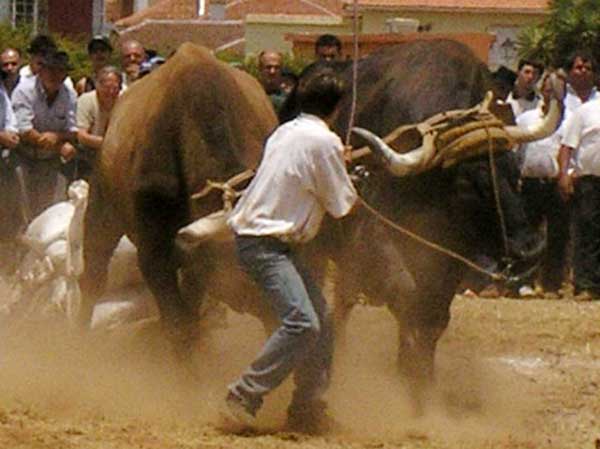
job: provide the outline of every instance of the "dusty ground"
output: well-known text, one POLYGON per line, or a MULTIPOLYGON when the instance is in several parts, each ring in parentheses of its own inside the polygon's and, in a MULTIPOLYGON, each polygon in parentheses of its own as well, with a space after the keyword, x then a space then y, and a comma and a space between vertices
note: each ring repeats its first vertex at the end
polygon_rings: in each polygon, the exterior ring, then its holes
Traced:
POLYGON ((464 449, 497 448, 593 448, 600 433, 600 396, 597 389, 600 382, 600 304, 568 301, 455 298, 451 325, 442 341, 438 356, 439 384, 425 417, 413 419, 407 408, 405 391, 395 375, 395 327, 385 309, 357 308, 351 320, 348 349, 339 355, 334 381, 329 397, 333 413, 342 426, 342 431, 323 437, 310 437, 280 431, 290 390, 289 384, 269 399, 260 415, 259 432, 240 436, 225 435, 216 429, 217 407, 227 384, 252 357, 263 339, 261 328, 253 318, 230 314, 230 328, 218 331, 197 351, 197 382, 176 367, 164 345, 150 328, 131 327, 111 333, 99 332, 83 341, 62 328, 52 329, 40 325, 25 327, 4 322, 0 341, 0 449, 134 449, 292 448, 307 449, 344 448, 464 449))

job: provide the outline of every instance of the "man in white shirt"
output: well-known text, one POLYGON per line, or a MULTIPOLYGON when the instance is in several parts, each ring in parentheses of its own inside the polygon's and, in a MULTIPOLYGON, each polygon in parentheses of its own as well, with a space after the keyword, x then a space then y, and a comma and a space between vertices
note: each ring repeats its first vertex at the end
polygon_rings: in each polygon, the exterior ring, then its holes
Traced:
POLYGON ((535 109, 540 101, 541 97, 536 90, 536 86, 543 72, 544 68, 543 64, 536 61, 523 59, 519 61, 516 81, 505 102, 510 105, 516 118, 525 111, 535 109))
MULTIPOLYGON (((590 291, 583 286, 578 287, 577 277, 582 280, 581 268, 577 268, 577 264, 582 262, 576 254, 583 250, 577 248, 578 244, 577 240, 579 215, 583 212, 579 208, 586 205, 578 201, 579 195, 573 195, 576 177, 582 174, 581 167, 577 168, 579 153, 575 148, 565 144, 565 137, 572 118, 581 107, 589 102, 600 98, 594 83, 597 64, 593 56, 587 51, 575 49, 565 61, 564 68, 567 72, 567 89, 564 101, 564 117, 558 132, 562 144, 558 153, 559 170, 558 185, 561 196, 565 202, 574 203, 567 206, 572 208, 571 213, 574 247, 573 268, 575 288, 576 292, 581 293, 585 296, 589 295, 596 296, 596 292, 590 291), (574 201, 569 201, 572 196, 574 201)), ((584 181, 582 185, 587 185, 588 181, 584 181)), ((575 127, 571 132, 575 133, 575 127)), ((581 186, 580 191, 585 190, 581 186)), ((584 285, 587 281, 582 281, 584 285)))
POLYGON ((299 117, 280 126, 267 140, 262 161, 253 180, 233 211, 229 223, 236 235, 236 246, 241 267, 263 288, 266 299, 280 319, 280 327, 270 336, 258 357, 230 387, 226 402, 229 419, 233 424, 250 425, 262 403, 263 397, 279 385, 293 372, 296 388, 288 412, 288 425, 291 429, 308 432, 321 432, 325 425, 325 403, 320 399, 328 383, 333 347, 333 332, 326 302, 307 270, 298 261, 293 247, 312 239, 317 234, 325 212, 337 218, 348 214, 355 203, 357 195, 346 170, 341 139, 329 129, 327 121, 343 93, 343 83, 335 74, 328 72, 314 77, 300 84, 297 92, 301 113, 299 117))
POLYGON ((564 108, 563 119, 559 128, 558 132, 561 138, 573 112, 589 100, 593 100, 598 98, 598 92, 595 86, 596 73, 596 63, 592 55, 585 51, 575 50, 566 58, 563 68, 567 74, 566 94, 563 102, 564 108))
MULTIPOLYGON (((567 248, 569 241, 569 209, 560 196, 557 183, 559 169, 557 159, 558 152, 560 145, 560 135, 556 132, 549 137, 522 145, 518 150, 519 156, 522 161, 521 170, 522 195, 526 205, 525 209, 530 222, 537 227, 545 229, 546 237, 546 250, 541 263, 539 280, 544 293, 550 297, 558 297, 559 291, 567 276, 566 263, 567 248)), ((516 122, 518 126, 526 129, 535 125, 542 119, 546 112, 552 87, 548 77, 542 87, 542 93, 545 99, 543 108, 529 110, 517 117, 516 122)))
POLYGON ((573 268, 575 293, 594 299, 600 299, 600 133, 600 100, 596 99, 587 102, 578 108, 572 115, 565 129, 559 156, 559 187, 562 196, 566 199, 572 196, 572 209, 574 240, 573 268), (572 167, 573 173, 569 173, 572 167))

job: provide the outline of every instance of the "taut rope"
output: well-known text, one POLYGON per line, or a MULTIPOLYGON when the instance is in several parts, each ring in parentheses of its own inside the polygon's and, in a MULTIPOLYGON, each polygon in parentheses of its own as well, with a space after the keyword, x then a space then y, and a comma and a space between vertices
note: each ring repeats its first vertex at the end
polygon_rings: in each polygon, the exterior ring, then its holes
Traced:
POLYGON ((459 261, 478 272, 486 275, 495 281, 504 281, 508 278, 502 273, 498 273, 489 271, 465 257, 455 252, 428 240, 394 222, 383 215, 373 207, 367 203, 365 199, 359 196, 359 200, 362 206, 379 220, 388 226, 422 244, 449 257, 459 261))
POLYGON ((507 234, 504 214, 501 206, 500 197, 494 153, 493 148, 493 144, 487 124, 485 128, 488 142, 488 148, 490 171, 492 178, 492 182, 497 213, 502 234, 503 244, 505 257, 509 256, 508 238, 507 234))
POLYGON ((350 144, 351 130, 353 126, 355 118, 357 98, 357 87, 358 69, 359 47, 359 41, 358 34, 359 36, 358 17, 358 0, 353 0, 353 53, 352 76, 352 95, 351 108, 345 142, 347 146, 350 144))

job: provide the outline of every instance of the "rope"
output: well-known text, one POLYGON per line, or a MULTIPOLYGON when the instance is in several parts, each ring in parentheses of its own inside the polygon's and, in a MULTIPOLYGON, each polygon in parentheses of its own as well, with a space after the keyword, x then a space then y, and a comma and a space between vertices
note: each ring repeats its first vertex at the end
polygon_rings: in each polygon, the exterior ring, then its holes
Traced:
POLYGON ((345 142, 346 146, 350 144, 351 130, 354 123, 356 110, 357 96, 358 61, 359 56, 358 33, 359 35, 358 22, 358 0, 354 0, 353 5, 353 53, 352 76, 352 97, 351 108, 345 142))
POLYGON ((499 189, 497 175, 494 152, 493 151, 493 144, 488 126, 486 123, 485 129, 488 142, 488 153, 489 157, 490 171, 492 178, 492 182, 496 207, 496 211, 497 211, 502 234, 505 258, 509 256, 508 239, 504 214, 501 206, 499 189))
POLYGON ((478 272, 488 276, 495 281, 503 281, 508 280, 504 274, 492 272, 480 266, 463 256, 455 252, 430 241, 420 236, 396 223, 384 216, 372 206, 367 203, 365 199, 359 196, 358 199, 363 207, 372 214, 379 220, 393 229, 415 240, 421 244, 461 262, 467 266, 478 272))
POLYGON ((191 197, 192 200, 197 200, 204 197, 214 190, 220 190, 223 192, 222 197, 225 211, 230 211, 233 206, 233 201, 238 197, 242 195, 243 191, 236 191, 235 188, 238 185, 254 176, 255 170, 249 169, 236 175, 225 182, 217 182, 209 180, 206 181, 206 185, 200 192, 194 193, 191 197))

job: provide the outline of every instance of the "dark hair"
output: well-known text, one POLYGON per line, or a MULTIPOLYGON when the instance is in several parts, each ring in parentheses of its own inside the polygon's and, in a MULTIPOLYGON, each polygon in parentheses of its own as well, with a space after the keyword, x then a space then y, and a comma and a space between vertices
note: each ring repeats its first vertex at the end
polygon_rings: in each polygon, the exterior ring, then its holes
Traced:
POLYGON ((518 71, 519 71, 526 65, 530 65, 538 70, 538 71, 541 75, 544 71, 544 65, 541 61, 530 59, 526 59, 524 58, 519 60, 518 65, 518 71))
POLYGON ((95 51, 100 50, 100 51, 105 50, 109 52, 113 52, 113 48, 108 37, 103 35, 96 35, 88 42, 87 49, 89 55, 95 51))
POLYGON ((68 71, 72 69, 69 61, 69 57, 66 52, 55 49, 48 49, 44 55, 42 65, 45 68, 52 70, 61 70, 68 71))
POLYGON ((333 70, 329 69, 317 73, 313 76, 301 80, 297 88, 296 96, 300 109, 300 111, 316 115, 322 118, 330 115, 335 109, 345 90, 345 83, 333 70))
POLYGON ((505 85, 513 86, 515 82, 517 77, 516 73, 507 67, 502 64, 496 71, 492 72, 492 79, 496 82, 505 85))
POLYGON ((299 80, 299 76, 290 69, 287 67, 283 67, 281 72, 281 76, 287 78, 292 79, 296 82, 300 81, 299 80))
POLYGON ((57 46, 54 40, 51 36, 40 34, 35 37, 31 40, 27 49, 27 53, 34 55, 43 55, 50 50, 56 50, 57 46))
POLYGON ((149 60, 157 56, 158 56, 158 52, 156 50, 149 48, 144 48, 144 49, 146 56, 146 60, 149 60))
POLYGON ((337 36, 330 34, 323 34, 316 39, 315 46, 315 52, 317 52, 318 48, 323 47, 328 47, 335 46, 341 52, 342 45, 341 41, 337 36))
POLYGON ((596 70, 596 61, 593 55, 589 51, 580 49, 576 49, 569 54, 565 60, 563 67, 566 71, 570 71, 573 67, 577 58, 579 58, 585 62, 590 62, 594 71, 596 70))

